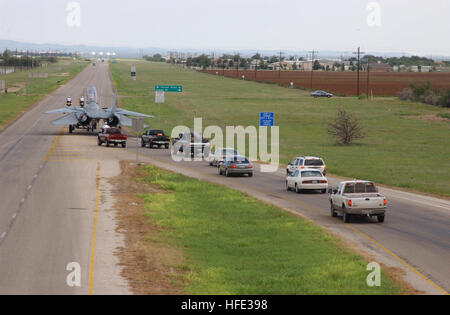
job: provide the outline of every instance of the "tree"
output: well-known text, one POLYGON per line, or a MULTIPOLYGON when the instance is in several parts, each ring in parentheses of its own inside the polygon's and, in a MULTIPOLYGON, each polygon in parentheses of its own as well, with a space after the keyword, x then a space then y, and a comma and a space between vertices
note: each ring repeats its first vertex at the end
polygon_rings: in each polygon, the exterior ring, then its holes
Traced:
POLYGON ((329 123, 328 132, 329 135, 336 139, 337 142, 344 145, 350 145, 354 140, 361 139, 365 137, 365 133, 358 119, 341 108, 339 109, 336 117, 329 123))
POLYGON ((321 69, 321 66, 318 60, 316 60, 314 61, 313 70, 317 70, 321 69))

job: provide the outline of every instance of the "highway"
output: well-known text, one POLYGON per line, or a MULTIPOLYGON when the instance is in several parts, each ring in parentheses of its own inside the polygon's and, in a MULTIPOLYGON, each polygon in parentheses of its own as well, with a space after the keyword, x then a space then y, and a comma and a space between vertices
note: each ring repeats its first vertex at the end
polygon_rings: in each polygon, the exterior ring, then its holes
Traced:
MULTIPOLYGON (((135 139, 130 139, 128 149, 98 147, 95 136, 87 136, 85 131, 76 131, 74 135, 69 135, 67 130, 52 126, 49 122, 58 117, 42 115, 47 110, 63 107, 65 96, 70 95, 76 99, 89 84, 97 85, 101 105, 110 106, 113 98, 112 86, 107 65, 101 64, 97 67, 89 67, 67 84, 50 95, 0 134, 0 201, 0 294, 130 294, 126 281, 120 277, 120 268, 113 253, 116 247, 121 245, 122 237, 115 229, 114 214, 111 210, 110 189, 107 179, 118 175, 119 160, 134 160, 135 139), (72 261, 81 265, 81 287, 69 287, 65 281, 69 272, 65 268, 72 261)), ((168 150, 141 149, 142 161, 193 177, 238 189, 312 221, 345 239, 356 248, 389 267, 397 268, 414 287, 425 293, 438 294, 450 291, 450 202, 444 200, 382 188, 390 203, 386 223, 381 224, 365 219, 355 219, 349 224, 330 216, 328 196, 314 193, 296 194, 285 190, 285 170, 281 169, 276 173, 256 173, 253 178, 227 178, 219 176, 216 169, 203 162, 173 162, 168 150)), ((338 182, 338 178, 330 178, 334 185, 338 182)))

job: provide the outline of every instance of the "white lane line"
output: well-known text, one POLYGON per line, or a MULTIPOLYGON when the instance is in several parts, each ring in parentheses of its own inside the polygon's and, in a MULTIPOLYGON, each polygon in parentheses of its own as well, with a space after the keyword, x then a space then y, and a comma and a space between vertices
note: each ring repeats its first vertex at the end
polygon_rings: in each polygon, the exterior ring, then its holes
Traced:
POLYGON ((22 198, 21 202, 20 200, 20 204, 24 204, 25 200, 25 198, 22 198))
POLYGON ((27 188, 27 190, 31 190, 32 189, 32 185, 29 185, 27 188))
POLYGON ((17 216, 17 213, 14 213, 12 216, 13 221, 17 216))
POLYGON ((4 239, 6 235, 6 232, 3 232, 0 237, 0 239, 4 239))

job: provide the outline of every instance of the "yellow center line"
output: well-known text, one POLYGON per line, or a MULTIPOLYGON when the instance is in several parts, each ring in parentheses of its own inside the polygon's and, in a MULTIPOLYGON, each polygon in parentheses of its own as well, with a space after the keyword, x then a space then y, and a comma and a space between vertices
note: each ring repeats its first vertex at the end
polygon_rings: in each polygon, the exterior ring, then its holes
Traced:
POLYGON ((93 295, 94 273, 95 261, 95 257, 96 235, 97 231, 98 215, 99 202, 100 190, 100 160, 98 160, 98 167, 96 184, 97 184, 96 206, 95 212, 94 227, 92 244, 91 259, 90 273, 89 288, 89 295, 93 295))
MULTIPOLYGON (((445 295, 449 295, 449 293, 440 287, 436 284, 430 279, 424 275, 397 255, 366 234, 360 230, 346 223, 343 223, 345 227, 346 227, 362 235, 368 240, 386 252, 399 262, 407 267, 434 287, 445 295)), ((277 194, 275 195, 283 200, 296 203, 301 205, 312 210, 318 211, 320 213, 326 214, 327 212, 321 209, 309 205, 304 202, 297 200, 289 198, 277 194)), ((267 194, 267 191, 262 190, 257 188, 250 188, 251 190, 256 191, 260 193, 267 194)), ((157 158, 151 157, 161 163, 172 167, 172 165, 164 161, 157 158)), ((249 189, 248 186, 243 185, 238 183, 233 183, 234 187, 239 186, 243 188, 249 189)), ((177 164, 177 167, 187 170, 192 171, 188 168, 177 164)), ((199 171, 198 172, 206 175, 210 175, 210 173, 199 171)), ((302 215, 299 213, 293 213, 293 214, 302 215)), ((293 212, 289 211, 287 211, 291 213, 293 212)))
POLYGON ((45 162, 48 162, 49 159, 53 153, 59 142, 63 134, 63 128, 61 128, 57 136, 53 142, 52 145, 47 153, 46 157, 44 159, 45 162))

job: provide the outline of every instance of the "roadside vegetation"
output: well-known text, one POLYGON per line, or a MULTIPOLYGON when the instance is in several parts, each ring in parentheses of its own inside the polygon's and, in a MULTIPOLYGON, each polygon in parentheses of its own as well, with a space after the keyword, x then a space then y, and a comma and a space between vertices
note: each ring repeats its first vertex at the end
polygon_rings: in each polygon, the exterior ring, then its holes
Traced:
POLYGON ((398 99, 406 101, 419 102, 431 105, 450 108, 450 89, 443 91, 436 89, 432 90, 432 86, 430 82, 427 82, 423 84, 411 84, 410 88, 403 89, 398 95, 398 99))
POLYGON ((41 66, 28 71, 19 71, 9 74, 0 74, 0 79, 5 81, 8 92, 6 95, 4 90, 0 91, 0 127, 27 109, 47 94, 51 92, 78 74, 89 62, 64 58, 60 58, 54 62, 49 62, 45 68, 41 66), (29 73, 32 73, 35 77, 30 78, 29 73), (43 74, 49 77, 37 77, 43 74))
POLYGON ((158 117, 158 106, 154 102, 154 84, 182 84, 185 91, 181 94, 166 94, 166 102, 161 107, 161 124, 155 119, 146 121, 153 128, 164 128, 169 134, 173 127, 180 125, 193 126, 194 117, 203 117, 203 126, 214 125, 222 127, 229 125, 258 126, 259 112, 274 111, 276 116, 276 124, 280 126, 280 158, 282 163, 287 164, 295 157, 301 155, 319 156, 325 159, 330 173, 347 177, 372 180, 378 183, 406 188, 428 193, 450 196, 450 187, 447 182, 450 169, 450 123, 437 115, 448 115, 449 109, 390 98, 375 97, 372 101, 359 99, 355 97, 337 97, 330 99, 313 99, 304 91, 216 76, 203 74, 164 63, 155 63, 144 61, 128 61, 122 60, 111 66, 113 79, 121 97, 121 105, 127 109, 150 114, 158 117), (338 145, 327 133, 328 122, 334 118, 339 108, 343 108, 349 113, 357 117, 366 134, 365 138, 354 142, 351 146, 338 145), (130 76, 130 68, 132 64, 136 64, 138 73, 137 81, 133 81, 130 76))
MULTIPOLYGON (((146 187, 148 193, 143 193, 143 188, 138 188, 146 209, 141 221, 147 216, 146 225, 154 225, 148 232, 144 232, 128 246, 133 249, 131 254, 139 256, 138 263, 126 268, 126 274, 131 280, 136 292, 153 292, 163 287, 166 292, 194 294, 378 294, 394 294, 405 293, 382 271, 382 287, 368 287, 366 282, 368 261, 351 251, 335 237, 312 223, 289 214, 276 207, 261 202, 243 193, 211 183, 204 182, 149 166, 141 166, 137 173, 132 171, 132 176, 138 175, 137 183, 146 187), (157 270, 160 274, 157 279, 147 270, 157 270), (152 254, 157 249, 162 257, 156 260, 152 254), (161 260, 168 264, 162 273, 161 260), (167 286, 167 281, 172 281, 173 292, 167 286), (179 250, 183 255, 175 255, 179 250)), ((126 226, 130 216, 123 216, 125 230, 131 230, 126 226)), ((122 174, 120 182, 127 181, 127 174, 122 174)), ((127 266, 126 258, 122 263, 127 266)), ((130 257, 134 263, 136 257, 130 257)), ((145 231, 141 226, 139 231, 145 231)))

